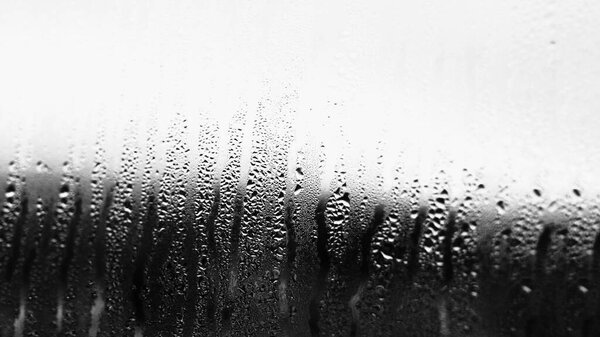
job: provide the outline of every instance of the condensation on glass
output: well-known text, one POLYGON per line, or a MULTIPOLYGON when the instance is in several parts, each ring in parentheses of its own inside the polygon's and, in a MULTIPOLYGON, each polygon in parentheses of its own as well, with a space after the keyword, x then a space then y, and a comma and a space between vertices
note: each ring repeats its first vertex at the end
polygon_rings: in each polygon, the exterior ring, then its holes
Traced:
POLYGON ((11 1, 0 4, 0 267, 0 336, 597 336, 600 332, 600 195, 598 187, 600 108, 600 6, 589 2, 460 1, 456 3, 352 2, 183 2, 55 3, 11 1))

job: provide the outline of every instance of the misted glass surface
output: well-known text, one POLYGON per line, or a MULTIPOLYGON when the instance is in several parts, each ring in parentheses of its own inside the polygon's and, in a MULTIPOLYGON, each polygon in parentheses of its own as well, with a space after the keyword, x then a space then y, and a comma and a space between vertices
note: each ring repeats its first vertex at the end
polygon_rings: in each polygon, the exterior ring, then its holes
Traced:
POLYGON ((596 336, 600 335, 600 135, 600 4, 588 1, 307 1, 99 1, 9 1, 0 2, 0 336, 596 336))

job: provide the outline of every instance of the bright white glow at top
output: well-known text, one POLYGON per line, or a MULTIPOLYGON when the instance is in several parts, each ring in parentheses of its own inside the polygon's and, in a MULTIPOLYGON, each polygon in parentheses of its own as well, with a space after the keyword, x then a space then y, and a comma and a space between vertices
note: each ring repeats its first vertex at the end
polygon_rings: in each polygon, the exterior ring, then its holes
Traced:
MULTIPOLYGON (((117 144, 130 120, 137 120, 143 127, 155 115, 160 129, 178 112, 193 123, 200 111, 226 124, 233 113, 245 104, 252 111, 261 100, 288 100, 294 110, 298 141, 322 141, 333 154, 345 144, 341 137, 352 141, 351 151, 376 158, 380 150, 389 163, 402 150, 406 164, 424 176, 452 161, 457 168, 483 168, 490 175, 507 175, 560 190, 571 185, 598 186, 599 143, 600 79, 600 4, 580 0, 565 2, 481 1, 465 0, 457 2, 435 1, 424 3, 412 1, 310 1, 306 2, 274 1, 50 1, 3 1, 0 5, 0 125, 2 129, 0 159, 12 158, 16 144, 31 144, 32 152, 50 157, 63 155, 70 144, 91 145, 100 124, 109 130, 108 139, 117 144)), ((392 171, 394 164, 387 163, 383 170, 392 171)))

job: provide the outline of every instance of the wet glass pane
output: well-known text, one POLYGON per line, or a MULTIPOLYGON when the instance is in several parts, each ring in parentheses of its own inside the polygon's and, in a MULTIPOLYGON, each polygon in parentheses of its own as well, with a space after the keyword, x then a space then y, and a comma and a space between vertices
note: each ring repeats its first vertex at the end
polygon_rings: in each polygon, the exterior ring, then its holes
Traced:
POLYGON ((600 150, 600 4, 588 1, 330 1, 4 1, 0 3, 0 336, 596 336, 600 335, 600 150))

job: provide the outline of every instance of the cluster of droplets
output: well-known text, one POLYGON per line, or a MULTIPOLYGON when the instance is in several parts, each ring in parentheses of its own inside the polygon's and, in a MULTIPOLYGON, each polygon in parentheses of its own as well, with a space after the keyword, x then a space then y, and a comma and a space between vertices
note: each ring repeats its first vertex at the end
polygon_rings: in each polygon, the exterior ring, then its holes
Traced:
POLYGON ((132 121, 127 127, 126 137, 120 156, 120 167, 115 177, 115 182, 111 192, 113 205, 108 215, 105 226, 106 254, 106 272, 102 291, 106 294, 106 308, 100 329, 104 330, 113 325, 121 325, 127 333, 132 334, 134 322, 132 316, 127 314, 128 302, 124 301, 131 281, 125 279, 125 270, 130 270, 133 265, 133 256, 135 256, 138 245, 132 238, 139 236, 140 226, 140 220, 137 216, 139 212, 139 178, 138 174, 140 159, 140 151, 137 133, 138 125, 132 121))
POLYGON ((445 170, 439 171, 431 181, 410 179, 401 158, 396 165, 387 191, 384 185, 382 143, 377 146, 373 164, 364 153, 352 164, 348 142, 337 155, 321 142, 295 143, 288 104, 265 100, 253 114, 242 108, 221 135, 218 123, 203 117, 196 129, 179 114, 169 125, 164 142, 156 144, 156 125, 149 125, 149 137, 144 140, 137 131, 142 127, 133 121, 128 125, 117 171, 110 171, 103 132, 98 137, 88 182, 73 152, 57 173, 40 160, 29 172, 23 161, 10 162, 2 204, 0 227, 1 303, 2 332, 20 336, 43 330, 68 335, 202 335, 207 333, 237 335, 382 335, 415 334, 448 336, 485 335, 488 325, 507 335, 532 330, 543 336, 551 327, 564 335, 593 330, 594 306, 600 288, 598 222, 600 206, 576 187, 559 199, 550 200, 539 186, 523 197, 513 196, 508 184, 499 186, 497 193, 474 172, 463 170, 462 191, 453 187, 445 170), (51 197, 39 181, 50 180, 51 197))
POLYGON ((341 263, 346 241, 348 237, 348 224, 350 212, 350 195, 346 180, 346 172, 344 166, 344 159, 342 154, 342 158, 338 161, 339 165, 334 172, 335 176, 335 188, 327 203, 326 216, 328 220, 327 229, 329 233, 328 240, 328 246, 329 252, 334 264, 341 263))
POLYGON ((194 302, 195 308, 193 312, 195 316, 192 320, 191 335, 199 335, 208 328, 208 320, 203 318, 208 317, 208 310, 205 299, 211 294, 210 289, 208 270, 214 257, 214 245, 208 242, 209 235, 208 230, 209 222, 213 222, 214 228, 214 213, 218 205, 219 191, 219 177, 217 169, 219 132, 218 123, 207 118, 202 118, 198 132, 199 148, 198 155, 196 196, 193 200, 195 204, 195 243, 190 248, 194 257, 190 262, 192 267, 196 266, 195 286, 197 290, 194 302))
POLYGON ((187 281, 187 271, 185 267, 186 245, 187 237, 190 233, 186 220, 190 213, 186 209, 188 197, 188 178, 190 174, 189 154, 190 150, 187 140, 187 122, 181 115, 177 115, 174 122, 168 131, 165 142, 166 152, 166 160, 162 175, 158 198, 159 203, 157 225, 154 231, 150 265, 148 267, 148 273, 152 278, 148 286, 149 320, 154 323, 147 328, 154 330, 182 334, 184 326, 183 320, 187 281))
POLYGON ((14 160, 9 163, 8 168, 8 174, 1 211, 0 226, 0 265, 6 266, 2 274, 3 282, 0 288, 0 295, 3 299, 2 304, 3 307, 0 313, 0 318, 2 321, 2 328, 7 330, 7 323, 15 318, 10 316, 15 312, 11 310, 14 307, 17 300, 15 293, 15 288, 11 286, 11 283, 16 266, 15 251, 20 244, 20 240, 18 230, 18 226, 23 222, 18 220, 27 212, 27 197, 25 194, 25 178, 21 173, 19 160, 14 160))
MULTIPOLYGON (((9 172, 3 199, 2 210, 2 217, 0 238, 1 250, 9 250, 12 246, 12 231, 10 230, 14 224, 21 210, 20 202, 23 197, 23 191, 25 182, 25 178, 20 176, 17 162, 11 161, 9 164, 9 172)), ((3 261, 2 265, 6 265, 5 261, 3 261)), ((8 255, 2 254, 4 256, 8 255)))
POLYGON ((249 333, 256 334, 263 330, 266 324, 272 324, 273 313, 264 311, 260 313, 253 309, 255 305, 263 306, 267 308, 276 308, 266 303, 276 298, 270 284, 273 279, 265 265, 272 265, 272 261, 267 260, 273 255, 268 253, 272 248, 271 237, 273 233, 274 221, 272 213, 275 196, 272 194, 273 172, 269 162, 270 152, 268 146, 270 141, 265 103, 260 103, 258 109, 253 129, 250 164, 243 203, 243 217, 240 224, 239 248, 234 257, 240 262, 232 261, 232 279, 229 284, 229 291, 238 308, 233 314, 232 320, 234 324, 233 329, 234 333, 239 334, 249 333), (254 323, 247 324, 237 318, 254 314, 254 323), (247 297, 250 293, 254 295, 254 301, 248 301, 247 297))

